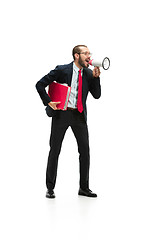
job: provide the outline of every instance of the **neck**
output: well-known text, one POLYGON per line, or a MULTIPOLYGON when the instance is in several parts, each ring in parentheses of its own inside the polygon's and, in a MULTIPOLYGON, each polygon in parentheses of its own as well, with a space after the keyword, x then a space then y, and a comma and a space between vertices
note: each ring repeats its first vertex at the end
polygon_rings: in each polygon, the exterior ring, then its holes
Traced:
POLYGON ((75 65, 80 69, 84 68, 76 61, 74 61, 75 65))

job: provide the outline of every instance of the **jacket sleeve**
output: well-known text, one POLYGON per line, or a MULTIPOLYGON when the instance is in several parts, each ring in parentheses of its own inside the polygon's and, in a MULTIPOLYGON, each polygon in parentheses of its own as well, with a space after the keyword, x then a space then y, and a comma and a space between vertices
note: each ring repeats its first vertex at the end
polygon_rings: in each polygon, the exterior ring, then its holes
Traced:
POLYGON ((47 106, 48 104, 51 100, 46 91, 45 88, 54 81, 56 81, 58 77, 59 72, 58 69, 58 65, 55 69, 50 71, 50 72, 37 82, 36 87, 37 90, 44 105, 47 106))
POLYGON ((92 74, 94 73, 91 73, 90 78, 90 85, 89 90, 94 98, 97 99, 99 99, 101 95, 101 91, 100 78, 98 77, 99 78, 94 78, 92 74))

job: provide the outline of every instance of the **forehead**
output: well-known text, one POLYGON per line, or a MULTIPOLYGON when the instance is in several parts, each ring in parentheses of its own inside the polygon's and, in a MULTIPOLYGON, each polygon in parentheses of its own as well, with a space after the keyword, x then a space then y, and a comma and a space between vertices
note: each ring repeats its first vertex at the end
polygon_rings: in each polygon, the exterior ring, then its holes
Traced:
POLYGON ((80 47, 81 52, 89 52, 89 49, 86 47, 80 47))

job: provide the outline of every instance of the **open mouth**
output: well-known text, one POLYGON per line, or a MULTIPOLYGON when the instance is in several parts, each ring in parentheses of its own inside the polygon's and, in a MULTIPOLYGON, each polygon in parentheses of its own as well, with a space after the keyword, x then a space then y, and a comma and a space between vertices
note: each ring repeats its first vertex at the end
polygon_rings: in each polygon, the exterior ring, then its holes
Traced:
POLYGON ((89 59, 86 59, 85 61, 88 65, 89 63, 89 59))

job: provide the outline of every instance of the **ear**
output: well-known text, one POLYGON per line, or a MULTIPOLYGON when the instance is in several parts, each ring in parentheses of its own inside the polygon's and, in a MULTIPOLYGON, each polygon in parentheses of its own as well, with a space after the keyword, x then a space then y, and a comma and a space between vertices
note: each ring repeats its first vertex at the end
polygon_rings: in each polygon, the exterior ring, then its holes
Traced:
POLYGON ((78 60, 79 58, 79 54, 77 53, 76 52, 74 56, 76 57, 74 58, 78 60))

